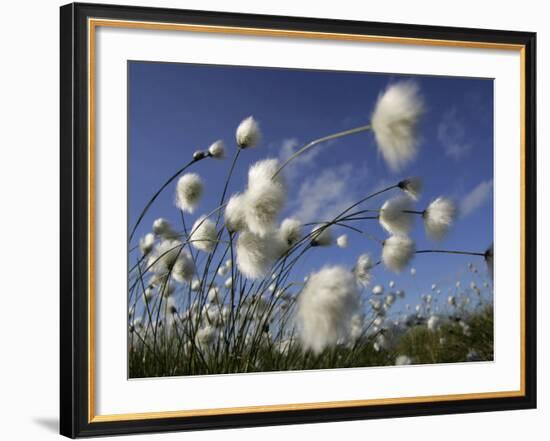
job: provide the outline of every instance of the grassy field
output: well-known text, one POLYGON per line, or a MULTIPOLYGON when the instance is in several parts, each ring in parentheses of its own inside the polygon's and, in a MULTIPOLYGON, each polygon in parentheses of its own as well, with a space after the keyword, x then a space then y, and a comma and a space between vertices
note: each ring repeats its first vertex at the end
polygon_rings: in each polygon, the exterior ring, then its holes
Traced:
POLYGON ((439 326, 431 331, 421 318, 409 325, 389 326, 359 338, 352 344, 339 344, 318 354, 303 349, 296 339, 273 341, 265 331, 254 343, 243 343, 235 348, 227 347, 222 336, 207 348, 187 344, 174 332, 167 334, 162 344, 154 350, 134 335, 130 335, 131 347, 129 362, 131 378, 280 371, 379 366, 388 366, 398 364, 427 364, 493 360, 493 314, 492 305, 486 305, 460 319, 454 316, 442 318, 439 326))

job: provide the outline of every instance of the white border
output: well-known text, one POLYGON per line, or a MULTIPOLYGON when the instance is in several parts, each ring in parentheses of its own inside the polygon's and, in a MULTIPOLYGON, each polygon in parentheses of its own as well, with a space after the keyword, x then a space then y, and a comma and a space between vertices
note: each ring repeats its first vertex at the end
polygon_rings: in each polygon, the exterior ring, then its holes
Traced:
POLYGON ((520 89, 520 60, 518 52, 483 49, 414 46, 394 44, 210 34, 97 27, 96 32, 96 171, 97 175, 96 192, 96 411, 97 415, 279 404, 519 390, 520 386, 519 294, 520 290, 520 166, 520 89), (126 316, 125 292, 126 288, 126 93, 127 63, 128 59, 215 64, 242 65, 484 77, 495 77, 495 198, 495 239, 499 255, 495 262, 495 282, 498 306, 495 311, 495 363, 486 363, 355 369, 139 380, 127 381, 126 376, 126 323, 119 318, 126 316), (506 287, 506 296, 498 295, 498 286, 506 287))

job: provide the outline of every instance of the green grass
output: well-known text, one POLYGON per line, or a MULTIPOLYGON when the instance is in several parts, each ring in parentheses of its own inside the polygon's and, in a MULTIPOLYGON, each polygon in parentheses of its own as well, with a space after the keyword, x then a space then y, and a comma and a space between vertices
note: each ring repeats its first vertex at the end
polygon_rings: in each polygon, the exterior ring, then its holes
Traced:
POLYGON ((130 378, 240 373, 381 366, 395 365, 396 356, 405 355, 411 358, 413 364, 429 364, 471 361, 493 361, 493 312, 492 305, 486 305, 462 319, 463 324, 450 320, 444 320, 439 329, 434 331, 430 330, 423 324, 414 326, 391 338, 392 344, 385 349, 375 350, 373 346, 376 336, 364 337, 352 345, 338 345, 316 355, 309 351, 304 352, 296 340, 281 352, 278 344, 267 338, 267 334, 259 335, 255 342, 247 345, 243 343, 232 349, 223 344, 223 337, 204 350, 194 345, 189 345, 185 348, 181 339, 173 333, 169 335, 153 350, 150 345, 140 343, 134 344, 129 355, 130 378))

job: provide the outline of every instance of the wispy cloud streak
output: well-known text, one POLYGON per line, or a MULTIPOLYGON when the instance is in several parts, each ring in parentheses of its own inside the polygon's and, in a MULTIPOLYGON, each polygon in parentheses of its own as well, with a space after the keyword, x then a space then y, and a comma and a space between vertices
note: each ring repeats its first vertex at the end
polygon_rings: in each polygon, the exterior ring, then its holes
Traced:
POLYGON ((460 204, 460 212, 462 217, 468 216, 485 203, 492 198, 493 180, 489 180, 487 181, 483 181, 461 199, 460 204))
POLYGON ((437 127, 437 139, 441 144, 445 151, 446 155, 455 160, 459 160, 465 157, 469 153, 472 148, 472 144, 467 139, 465 126, 460 119, 459 120, 457 109, 454 107, 444 112, 442 118, 437 127))

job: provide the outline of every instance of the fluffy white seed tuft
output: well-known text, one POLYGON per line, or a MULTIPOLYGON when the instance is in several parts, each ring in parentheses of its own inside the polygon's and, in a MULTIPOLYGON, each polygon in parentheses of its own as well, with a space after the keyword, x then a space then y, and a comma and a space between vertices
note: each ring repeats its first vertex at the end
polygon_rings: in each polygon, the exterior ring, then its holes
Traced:
POLYGON ((379 221, 382 227, 391 234, 395 234, 406 235, 412 228, 414 221, 414 214, 410 213, 413 208, 411 198, 404 196, 399 196, 388 200, 382 205, 379 216, 379 221))
POLYGON ((287 194, 286 187, 283 176, 279 174, 273 180, 272 177, 279 167, 279 161, 275 159, 268 159, 259 161, 250 167, 248 175, 248 184, 245 196, 245 221, 248 228, 257 235, 264 236, 273 230, 278 215, 285 203, 287 194))
POLYGON ((401 81, 390 86, 379 96, 372 116, 371 123, 380 152, 391 169, 396 172, 416 157, 418 146, 416 138, 416 126, 424 108, 423 101, 419 94, 419 89, 416 83, 409 81, 401 81))
POLYGON ((326 224, 323 224, 316 226, 312 229, 311 236, 311 244, 314 246, 330 246, 333 242, 333 237, 332 232, 330 226, 326 226, 326 224))
POLYGON ((230 232, 237 232, 242 230, 246 228, 245 213, 246 203, 244 194, 237 193, 233 194, 226 205, 224 215, 225 220, 225 224, 227 228, 230 232))
POLYGON ((348 247, 349 242, 348 237, 346 234, 343 234, 338 237, 336 241, 338 247, 343 249, 348 247))
POLYGON ((244 149, 245 148, 254 147, 260 142, 261 138, 261 133, 259 125, 255 119, 251 115, 242 121, 239 125, 236 131, 236 140, 239 147, 244 149))
POLYGON ((436 315, 431 315, 428 320, 427 323, 428 330, 435 331, 439 328, 440 324, 440 317, 436 315))
POLYGON ((193 292, 197 292, 201 290, 202 286, 202 284, 200 280, 198 279, 193 279, 191 285, 191 289, 193 292))
POLYGON ((225 149, 224 142, 221 140, 217 140, 208 148, 208 152, 210 156, 216 159, 224 159, 225 157, 225 149))
POLYGON ((209 253, 212 252, 216 243, 217 239, 216 227, 214 222, 203 215, 197 219, 192 228, 190 238, 192 245, 199 250, 209 253))
POLYGON ((302 225, 300 221, 294 218, 287 218, 283 220, 279 229, 279 234, 281 241, 285 244, 288 249, 294 245, 299 242, 302 237, 302 225))
POLYGON ((238 270, 246 277, 252 279, 257 279, 264 276, 275 261, 280 256, 282 249, 282 245, 275 234, 269 234, 265 236, 259 236, 250 231, 242 231, 239 235, 236 245, 237 261, 238 270))
POLYGON ((352 317, 359 307, 359 294, 353 274, 344 268, 339 266, 324 268, 311 276, 298 298, 297 319, 299 325, 302 344, 305 349, 309 349, 318 354, 327 347, 335 345, 338 340, 348 338, 351 330, 352 317))
POLYGON ((191 255, 187 249, 182 249, 174 265, 172 272, 172 276, 176 281, 181 283, 186 282, 190 282, 195 274, 196 270, 194 262, 191 255))
POLYGON ((411 239, 405 236, 393 235, 384 241, 382 252, 382 261, 387 268, 395 272, 399 273, 409 264, 413 257, 415 252, 415 244, 411 239))
POLYGON ((432 202, 431 202, 423 214, 425 229, 428 236, 434 240, 442 240, 452 225, 457 214, 457 210, 455 204, 449 198, 439 197, 432 202))
POLYGON ((414 200, 417 201, 420 197, 423 187, 421 178, 415 177, 410 177, 398 183, 398 187, 409 196, 414 200))
POLYGON ((197 207, 203 194, 203 184, 199 175, 195 173, 187 173, 179 178, 176 188, 176 198, 175 202, 176 206, 184 212, 193 213, 197 207))
POLYGON ((157 218, 153 223, 152 229, 154 234, 159 237, 163 239, 176 239, 178 236, 176 232, 173 229, 169 221, 163 218, 157 218))
POLYGON ((364 287, 368 286, 372 277, 370 271, 374 267, 374 262, 370 254, 366 253, 359 256, 353 271, 358 283, 364 287))
POLYGON ((153 272, 160 275, 168 273, 173 267, 181 252, 183 245, 179 240, 171 239, 167 239, 160 242, 151 253, 147 263, 148 268, 153 272))
POLYGON ((154 245, 155 237, 153 233, 147 233, 145 236, 140 239, 139 243, 139 247, 142 255, 144 256, 150 253, 154 245))
POLYGON ((412 362, 411 358, 405 355, 399 355, 397 358, 396 356, 395 365, 399 366, 400 365, 410 365, 412 362))

